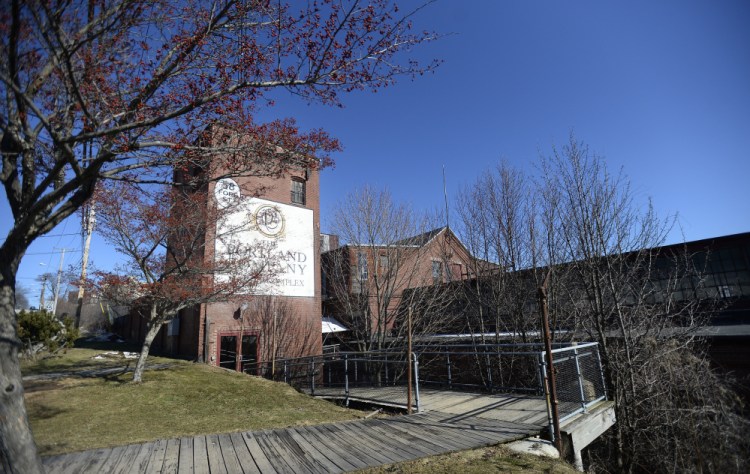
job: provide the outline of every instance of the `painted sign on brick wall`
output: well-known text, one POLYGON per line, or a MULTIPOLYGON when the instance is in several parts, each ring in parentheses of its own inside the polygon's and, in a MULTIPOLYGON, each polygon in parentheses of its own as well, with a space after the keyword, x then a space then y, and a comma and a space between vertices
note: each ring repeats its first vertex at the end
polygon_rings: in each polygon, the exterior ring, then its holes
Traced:
MULTIPOLYGON (((269 263, 272 267, 272 275, 268 281, 261 283, 252 293, 262 295, 298 296, 313 297, 315 288, 314 253, 314 227, 312 210, 253 197, 241 196, 239 187, 232 179, 223 179, 217 183, 215 194, 220 208, 229 209, 228 213, 217 225, 217 236, 215 250, 217 257, 225 256, 233 252, 240 251, 248 254, 259 263, 269 263)), ((227 278, 217 274, 217 278, 227 278)))

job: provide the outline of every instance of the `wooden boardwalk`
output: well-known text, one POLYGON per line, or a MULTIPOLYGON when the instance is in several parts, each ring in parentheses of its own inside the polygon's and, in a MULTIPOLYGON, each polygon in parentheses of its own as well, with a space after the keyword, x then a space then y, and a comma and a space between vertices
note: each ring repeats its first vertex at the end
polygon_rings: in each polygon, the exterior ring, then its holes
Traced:
POLYGON ((422 395, 423 413, 407 416, 351 421, 329 424, 250 432, 203 435, 47 457, 42 460, 49 473, 251 473, 326 473, 345 472, 363 468, 507 442, 539 433, 547 423, 544 401, 535 397, 493 396, 432 391, 424 391, 422 395))

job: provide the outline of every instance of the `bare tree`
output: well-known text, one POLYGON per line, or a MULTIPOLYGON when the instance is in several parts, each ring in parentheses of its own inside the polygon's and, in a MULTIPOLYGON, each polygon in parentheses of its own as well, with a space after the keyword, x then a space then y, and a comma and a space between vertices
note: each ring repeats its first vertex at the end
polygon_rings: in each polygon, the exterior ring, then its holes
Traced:
POLYGON ((729 437, 738 442, 737 420, 731 401, 709 369, 695 340, 695 328, 702 324, 697 298, 680 296, 687 280, 700 279, 700 271, 686 252, 658 252, 652 249, 662 246, 673 221, 658 218, 650 204, 639 206, 624 173, 610 174, 602 158, 590 152, 584 144, 571 137, 570 142, 543 162, 543 186, 559 198, 555 210, 564 265, 558 267, 553 281, 559 304, 558 312, 569 313, 576 328, 599 342, 611 393, 616 405, 617 423, 613 429, 606 468, 626 472, 681 471, 708 470, 745 463, 738 457, 722 457, 719 443, 729 437), (701 427, 717 418, 728 422, 726 435, 698 443, 701 427), (704 375, 713 382, 709 386, 700 379, 704 375))
POLYGON ((323 262, 327 288, 330 298, 327 305, 351 330, 358 351, 383 349, 405 334, 405 325, 396 322, 410 306, 414 311, 414 324, 421 332, 436 332, 436 324, 443 324, 445 319, 436 317, 439 309, 449 302, 444 291, 404 291, 411 288, 427 287, 454 277, 449 265, 457 259, 466 265, 465 258, 451 254, 450 244, 439 239, 446 239, 445 228, 429 230, 426 218, 418 215, 406 205, 395 203, 388 192, 367 188, 349 195, 341 205, 334 210, 333 230, 345 245, 324 255, 323 262))
POLYGON ((540 258, 537 246, 536 213, 530 181, 522 172, 503 162, 495 170, 484 174, 472 185, 466 188, 459 194, 458 203, 462 239, 476 258, 470 271, 474 278, 470 284, 464 285, 465 299, 469 304, 466 308, 467 327, 470 331, 479 330, 478 340, 486 342, 488 335, 494 333, 496 341, 501 333, 512 333, 512 339, 528 342, 529 332, 537 329, 536 318, 528 310, 529 301, 533 302, 533 290, 537 284, 536 269, 545 261, 540 258))
POLYGON ((252 256, 258 250, 239 243, 234 236, 243 229, 227 223, 228 217, 236 213, 240 202, 222 209, 209 205, 205 193, 186 193, 179 189, 161 189, 148 193, 129 183, 118 183, 109 187, 97 197, 102 206, 99 214, 101 234, 127 259, 127 264, 117 272, 97 272, 96 290, 110 300, 122 304, 129 304, 134 312, 146 320, 146 331, 140 355, 134 370, 133 382, 141 382, 151 344, 163 325, 173 319, 183 309, 210 302, 224 301, 250 293, 257 285, 273 278, 275 263, 272 258, 258 259, 252 256), (206 235, 209 228, 217 239, 228 243, 226 252, 206 258, 206 235))
POLYGON ((660 250, 674 220, 658 218, 650 203, 639 204, 624 173, 610 174, 603 160, 572 136, 568 144, 540 161, 539 174, 528 177, 502 163, 495 173, 485 173, 475 184, 462 192, 459 198, 462 237, 477 259, 474 278, 465 284, 461 307, 468 329, 482 333, 509 331, 525 341, 529 332, 538 328, 533 294, 543 272, 553 270, 548 300, 558 338, 585 338, 599 342, 618 422, 590 456, 597 469, 631 472, 743 470, 748 443, 741 435, 748 423, 740 415, 737 399, 706 362, 704 345, 695 337, 696 329, 706 322, 708 292, 701 289, 703 268, 700 259, 677 247, 660 250), (723 442, 742 448, 722 455, 723 442))
POLYGON ((250 324, 259 328, 259 345, 261 358, 267 365, 266 369, 273 379, 282 368, 275 364, 277 360, 301 357, 305 354, 309 354, 311 347, 315 346, 320 335, 315 328, 312 320, 296 317, 287 300, 273 296, 264 295, 255 297, 251 301, 248 313, 253 315, 250 324))

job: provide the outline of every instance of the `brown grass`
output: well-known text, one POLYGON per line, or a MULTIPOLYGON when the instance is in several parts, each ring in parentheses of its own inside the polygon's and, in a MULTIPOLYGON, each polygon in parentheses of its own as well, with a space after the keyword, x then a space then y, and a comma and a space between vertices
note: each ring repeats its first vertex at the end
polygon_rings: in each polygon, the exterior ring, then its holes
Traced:
POLYGON ((161 358, 149 358, 150 364, 170 363, 169 369, 146 371, 143 384, 130 383, 131 373, 102 377, 79 377, 80 370, 125 365, 123 361, 95 360, 90 357, 101 352, 87 349, 72 349, 63 357, 23 363, 23 375, 46 374, 70 370, 69 376, 48 380, 28 380, 24 382, 27 409, 35 438, 42 455, 47 455, 199 434, 265 429, 352 419, 362 416, 361 412, 350 410, 301 394, 284 384, 200 364, 161 358))

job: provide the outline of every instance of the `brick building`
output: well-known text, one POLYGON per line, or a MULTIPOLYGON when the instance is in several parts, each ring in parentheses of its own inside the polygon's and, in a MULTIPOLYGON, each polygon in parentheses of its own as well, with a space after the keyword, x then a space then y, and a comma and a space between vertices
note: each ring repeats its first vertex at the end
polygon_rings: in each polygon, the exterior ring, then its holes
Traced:
MULTIPOLYGON (((405 293, 408 289, 417 288, 437 287, 444 283, 467 278, 475 262, 466 248, 448 227, 441 227, 415 236, 393 242, 364 245, 349 244, 324 252, 322 256, 323 284, 323 314, 340 321, 352 331, 347 336, 358 341, 356 346, 359 350, 372 347, 374 341, 383 341, 397 332, 399 321, 410 306, 419 312, 420 322, 423 326, 428 313, 440 313, 439 309, 450 301, 449 295, 426 292, 405 293), (412 295, 406 299, 405 294, 412 295)), ((434 320, 437 325, 443 321, 434 320)))
MULTIPOLYGON (((229 251, 230 244, 216 235, 223 235, 218 227, 229 222, 242 224, 242 230, 233 233, 233 238, 262 259, 271 254, 274 259, 274 274, 247 293, 233 296, 231 301, 206 303, 184 310, 159 332, 152 347, 155 352, 202 361, 214 365, 258 375, 268 370, 277 358, 321 353, 320 217, 319 176, 316 162, 301 159, 291 160, 287 157, 283 167, 271 172, 259 172, 260 176, 239 176, 210 182, 201 190, 205 195, 205 205, 223 207, 223 203, 231 201, 240 204, 227 211, 225 222, 207 225, 203 255, 207 262, 229 251)), ((116 331, 130 340, 143 340, 145 321, 134 315, 117 320, 116 331)), ((184 172, 194 175, 205 171, 192 169, 184 172)), ((182 180, 178 172, 177 181, 182 180)))

